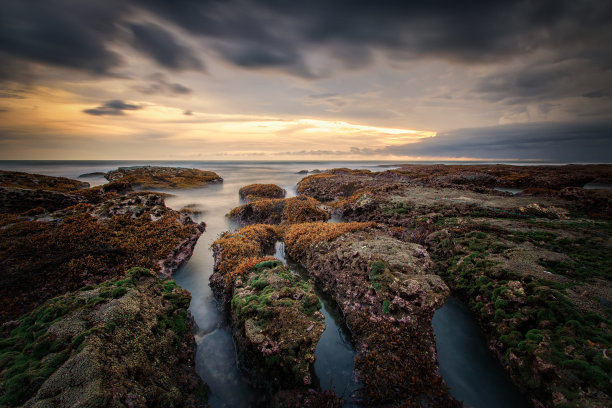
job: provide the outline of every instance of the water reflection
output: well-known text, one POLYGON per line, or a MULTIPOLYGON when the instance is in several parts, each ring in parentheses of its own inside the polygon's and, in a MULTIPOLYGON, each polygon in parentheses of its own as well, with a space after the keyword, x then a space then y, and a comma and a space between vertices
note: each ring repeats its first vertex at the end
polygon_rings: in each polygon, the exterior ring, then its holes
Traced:
POLYGON ((450 297, 444 306, 435 312, 432 322, 436 337, 436 346, 438 354, 440 371, 453 396, 467 406, 475 408, 518 408, 530 406, 527 401, 512 382, 495 357, 489 350, 485 339, 467 307, 455 297, 450 297))
MULTIPOLYGON (((331 298, 320 291, 315 287, 315 292, 321 301, 322 306, 321 311, 325 320, 325 328, 315 350, 315 361, 314 368, 316 376, 322 389, 327 390, 332 390, 338 395, 343 397, 345 407, 352 407, 357 406, 355 399, 359 385, 354 376, 354 364, 355 350, 351 340, 350 332, 344 323, 342 315, 336 304, 331 298)), ((275 246, 274 257, 286 263, 292 271, 306 277, 309 273, 300 265, 285 255, 285 244, 279 240, 275 246)))

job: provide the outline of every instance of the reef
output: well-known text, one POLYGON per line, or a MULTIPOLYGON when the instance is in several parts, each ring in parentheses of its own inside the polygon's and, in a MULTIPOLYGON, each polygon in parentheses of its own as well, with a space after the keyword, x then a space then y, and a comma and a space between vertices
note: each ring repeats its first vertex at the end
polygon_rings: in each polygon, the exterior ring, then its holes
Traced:
POLYGON ((0 380, 3 384, 0 396, 0 405, 32 407, 63 406, 120 406, 139 407, 164 406, 206 407, 207 388, 194 371, 194 358, 195 342, 191 334, 192 323, 187 310, 190 300, 189 292, 180 289, 173 280, 162 281, 147 269, 133 268, 121 279, 110 280, 96 286, 89 286, 52 299, 16 320, 2 326, 3 338, 0 343, 0 380))
POLYGON ((43 190, 68 193, 72 191, 90 187, 89 183, 83 182, 62 177, 55 177, 37 174, 33 174, 20 172, 6 171, 0 170, 0 187, 6 187, 39 190, 43 190))
POLYGON ((192 332, 192 321, 188 311, 190 295, 167 278, 191 256, 195 244, 205 227, 204 223, 195 224, 186 212, 177 212, 164 206, 165 194, 142 191, 118 193, 103 186, 88 189, 86 183, 67 179, 21 173, 2 172, 0 192, 0 256, 2 263, 0 294, 4 306, 0 312, 0 406, 133 406, 174 406, 197 407, 206 406, 206 387, 195 372, 193 358, 195 343, 192 332))
POLYGON ((315 199, 302 195, 284 199, 262 199, 256 200, 235 208, 227 215, 231 220, 235 221, 241 225, 262 224, 285 224, 314 221, 324 221, 330 218, 329 213, 323 209, 321 203, 315 199))
MULTIPOLYGON (((587 190, 582 187, 587 183, 610 184, 612 165, 585 166, 410 166, 380 172, 339 169, 306 177, 298 184, 298 192, 320 200, 346 221, 376 222, 384 232, 351 232, 345 240, 368 246, 373 237, 388 235, 400 241, 419 245, 430 254, 429 274, 437 274, 451 290, 466 302, 488 338, 490 347, 517 385, 529 396, 535 407, 604 407, 612 404, 610 345, 612 341, 610 327, 612 236, 609 211, 612 195, 611 190, 587 190), (517 195, 494 189, 504 187, 525 189, 517 195)), ((317 239, 307 246, 299 243, 303 234, 296 234, 296 245, 285 240, 289 252, 307 265, 311 274, 322 274, 320 281, 336 294, 341 305, 361 293, 344 296, 334 285, 348 273, 347 243, 317 239)), ((367 264, 355 246, 355 269, 360 270, 362 281, 366 278, 367 264)), ((368 326, 367 322, 351 324, 350 310, 345 307, 348 326, 368 326)), ((388 263, 370 265, 370 274, 374 269, 387 271, 388 263)), ((404 335, 397 341, 406 341, 405 348, 418 343, 404 335)), ((362 292, 364 284, 385 286, 370 279, 357 286, 362 292)), ((384 320, 376 326, 377 334, 387 331, 384 320)), ((363 370, 364 365, 358 356, 357 369, 363 370)), ((317 238, 321 233, 316 231, 308 235, 317 238)), ((391 313, 391 298, 386 308, 391 313)), ((449 293, 438 287, 439 294, 449 293)), ((360 307, 369 303, 360 300, 360 307)))
POLYGON ((110 181, 110 187, 118 183, 118 188, 124 189, 128 186, 139 189, 151 189, 156 188, 169 189, 192 188, 203 187, 210 183, 219 183, 224 180, 217 174, 213 172, 195 169, 167 167, 143 166, 137 166, 133 167, 121 167, 105 174, 105 178, 110 181))
POLYGON ((49 213, 44 211, 30 215, 0 214, 0 256, 3 260, 3 273, 1 277, 0 294, 5 306, 0 313, 0 321, 6 321, 27 312, 49 298, 85 285, 99 283, 110 278, 121 276, 129 268, 135 266, 147 267, 168 275, 190 256, 196 241, 204 229, 204 224, 195 224, 188 218, 164 206, 163 197, 153 193, 134 193, 128 196, 109 198, 99 204, 82 203, 49 213))
POLYGON ((239 191, 239 195, 242 200, 246 202, 253 201, 260 199, 265 199, 284 198, 286 194, 286 190, 274 184, 253 184, 242 187, 239 191))
POLYGON ((430 324, 434 310, 442 306, 449 293, 449 289, 440 277, 433 272, 433 264, 425 248, 420 245, 399 240, 388 235, 372 223, 307 223, 287 226, 284 236, 287 253, 303 264, 320 287, 332 296, 338 305, 352 334, 358 352, 355 363, 357 375, 362 385, 360 396, 365 406, 386 406, 390 404, 425 404, 429 406, 461 406, 449 394, 438 372, 434 335, 430 324))
MULTIPOLYGON (((214 272, 210 279, 213 290, 222 301, 232 325, 241 363, 248 373, 252 383, 269 394, 269 399, 276 401, 275 405, 282 406, 301 395, 308 394, 308 388, 313 388, 311 375, 315 348, 324 329, 324 317, 319 311, 321 305, 311 282, 291 271, 281 261, 265 255, 276 240, 278 231, 275 227, 267 225, 252 225, 241 229, 232 234, 227 232, 212 244, 215 261, 214 272)), ((314 390, 310 397, 317 396, 313 400, 322 398, 318 391, 314 390)), ((334 396, 330 401, 337 401, 334 396)))

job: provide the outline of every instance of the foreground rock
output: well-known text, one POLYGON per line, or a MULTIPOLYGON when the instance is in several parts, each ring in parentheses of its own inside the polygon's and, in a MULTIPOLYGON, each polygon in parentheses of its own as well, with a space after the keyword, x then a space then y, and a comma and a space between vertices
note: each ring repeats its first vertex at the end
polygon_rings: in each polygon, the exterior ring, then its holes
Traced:
POLYGON ((180 264, 188 259, 198 238, 204 229, 204 224, 194 224, 189 217, 165 207, 162 195, 151 193, 134 193, 127 196, 107 195, 98 204, 82 203, 52 212, 47 212, 43 209, 32 214, 0 214, 0 257, 2 261, 3 272, 0 278, 0 297, 4 306, 0 312, 0 321, 6 321, 29 311, 49 298, 89 284, 95 284, 124 274, 126 270, 135 265, 143 266, 169 276, 180 264))
POLYGON ((194 371, 194 356, 195 342, 191 334, 192 324, 187 308, 190 301, 189 293, 177 287, 174 281, 161 281, 146 269, 136 268, 129 271, 124 279, 110 281, 51 299, 30 313, 2 327, 5 337, 0 344, 1 365, 0 376, 3 385, 0 391, 0 405, 34 407, 65 406, 85 406, 89 407, 120 406, 140 407, 165 406, 205 407, 207 389, 194 371))
POLYGON ((252 184, 240 188, 239 193, 240 198, 245 202, 258 200, 259 199, 265 199, 284 198, 286 194, 286 190, 274 184, 252 184))
POLYGON ((265 225, 253 225, 242 229, 233 234, 226 233, 212 245, 215 258, 215 271, 211 278, 211 286, 216 295, 222 299, 231 321, 240 359, 254 385, 267 391, 274 405, 279 406, 304 398, 310 401, 309 406, 318 406, 311 401, 335 405, 337 398, 332 395, 323 395, 318 391, 308 389, 313 387, 311 375, 314 359, 315 348, 324 329, 324 317, 319 311, 321 305, 311 283, 291 271, 277 259, 263 256, 266 251, 277 239, 277 232, 274 227, 265 225))
POLYGON ((160 188, 173 189, 203 187, 210 183, 218 183, 224 181, 221 177, 213 172, 195 169, 168 167, 138 166, 134 167, 123 167, 106 173, 105 178, 112 184, 118 183, 121 188, 125 188, 125 185, 140 189, 160 188))
POLYGON ((312 198, 301 195, 300 196, 284 199, 262 199, 251 202, 235 208, 227 215, 231 219, 241 225, 262 224, 284 224, 314 221, 324 221, 330 218, 329 213, 323 210, 320 202, 312 198))
POLYGON ((374 228, 372 224, 348 223, 342 224, 308 223, 289 226, 284 234, 287 253, 305 265, 310 274, 337 303, 355 340, 358 353, 356 360, 357 376, 364 385, 360 395, 367 406, 385 406, 389 404, 413 404, 422 403, 432 406, 460 406, 449 395, 438 373, 434 337, 431 322, 434 310, 442 305, 450 292, 440 277, 433 273, 433 265, 426 250, 420 245, 407 243, 391 237, 374 228))
MULTIPOLYGON (((433 269, 455 293, 464 299, 478 320, 493 350, 516 384, 529 394, 534 406, 606 407, 612 405, 612 389, 609 382, 612 372, 607 350, 612 342, 611 321, 607 310, 612 300, 611 272, 612 268, 612 228, 609 211, 612 195, 608 190, 585 190, 579 186, 587 182, 607 183, 612 175, 612 166, 519 167, 515 166, 406 166, 401 169, 375 173, 340 170, 305 178, 298 190, 324 200, 340 215, 350 221, 374 221, 385 226, 392 236, 403 241, 425 245, 434 262, 433 269), (519 197, 491 189, 500 186, 527 188, 519 197)), ((313 271, 329 267, 325 264, 314 266, 313 271)))

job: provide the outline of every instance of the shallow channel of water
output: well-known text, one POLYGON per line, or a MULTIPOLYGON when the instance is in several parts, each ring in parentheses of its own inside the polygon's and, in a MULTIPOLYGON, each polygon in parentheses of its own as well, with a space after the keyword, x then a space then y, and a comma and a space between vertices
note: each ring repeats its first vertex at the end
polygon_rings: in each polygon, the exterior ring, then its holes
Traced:
MULTIPOLYGON (((359 385, 353 373, 354 365, 355 349, 351 341, 350 332, 344 323, 342 315, 336 304, 331 297, 325 294, 315 286, 315 292, 321 302, 321 311, 325 320, 325 329, 317 345, 315 352, 316 359, 314 366, 315 374, 322 389, 327 390, 332 390, 338 395, 343 397, 345 407, 354 407, 358 406, 355 401, 359 385)), ((274 257, 286 263, 293 272, 307 278, 308 273, 304 267, 286 256, 283 242, 277 241, 275 249, 274 257)))
POLYGON ((512 382, 495 357, 488 349, 487 342, 467 307, 458 298, 450 297, 442 308, 438 309, 434 314, 432 322, 436 337, 436 346, 438 355, 440 371, 453 396, 469 407, 478 408, 521 408, 530 406, 526 399, 512 382))

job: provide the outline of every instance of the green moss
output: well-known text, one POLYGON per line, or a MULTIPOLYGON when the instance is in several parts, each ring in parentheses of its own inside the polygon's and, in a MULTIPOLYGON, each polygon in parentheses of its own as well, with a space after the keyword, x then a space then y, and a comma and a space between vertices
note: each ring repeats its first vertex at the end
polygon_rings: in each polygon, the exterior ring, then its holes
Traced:
POLYGON ((384 300, 382 303, 382 308, 383 314, 389 314, 390 312, 390 306, 391 302, 388 300, 384 300))
POLYGON ((273 355, 265 357, 265 362, 267 366, 272 366, 277 365, 279 364, 281 360, 280 356, 275 354, 276 355, 273 355))
POLYGON ((381 277, 387 268, 384 262, 378 260, 371 263, 370 268, 370 272, 369 277, 370 281, 372 281, 376 280, 381 277))

